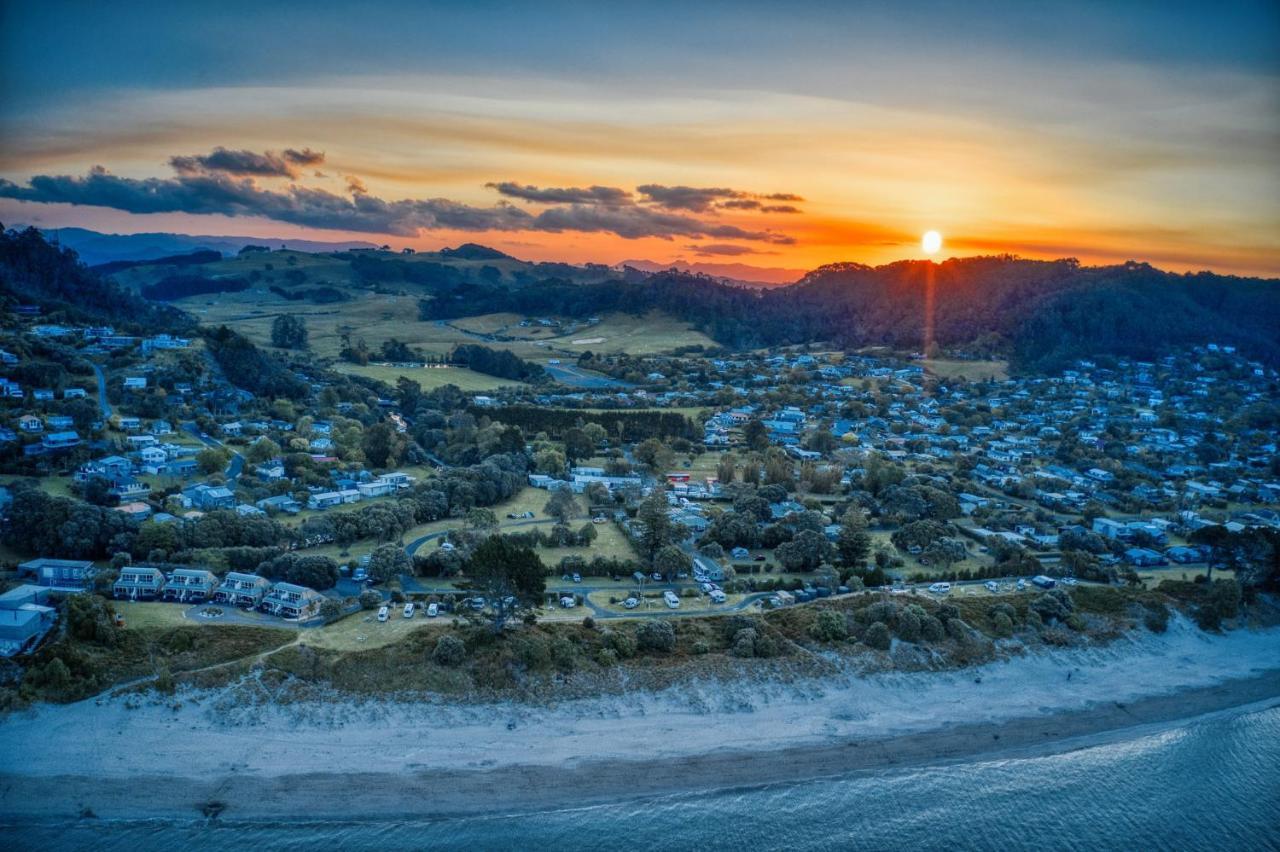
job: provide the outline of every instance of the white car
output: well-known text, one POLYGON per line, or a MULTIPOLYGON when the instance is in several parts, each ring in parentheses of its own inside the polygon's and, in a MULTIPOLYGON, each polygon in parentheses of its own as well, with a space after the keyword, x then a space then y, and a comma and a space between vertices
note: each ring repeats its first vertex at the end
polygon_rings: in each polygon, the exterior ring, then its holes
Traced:
POLYGON ((411 602, 407 602, 404 606, 403 613, 403 618, 410 619, 414 616, 415 605, 411 602))
POLYGON ((430 603, 427 608, 426 613, 429 618, 436 618, 439 614, 439 605, 436 603, 430 603))
POLYGON ((640 602, 638 598, 634 597, 629 597, 623 601, 623 607, 629 610, 636 608, 640 602))
POLYGON ((1074 586, 1078 585, 1078 580, 1073 577, 1063 577, 1060 581, 1063 585, 1070 586, 1074 586))
POLYGON ((929 588, 929 592, 936 595, 945 595, 950 593, 951 589, 951 584, 946 582, 933 583, 929 588))
POLYGON ((565 595, 560 598, 560 605, 564 608, 574 608, 576 605, 575 597, 571 595, 565 595))
POLYGON ((386 622, 389 618, 389 607, 383 604, 380 608, 377 614, 377 620, 380 622, 386 622))
POLYGON ((678 609, 680 605, 680 600, 674 591, 668 590, 664 592, 663 598, 666 604, 670 609, 678 609))
POLYGON ((999 587, 997 583, 992 580, 988 580, 984 585, 987 590, 993 594, 998 593, 999 587))
POLYGON ((1016 587, 1018 591, 1024 591, 1026 588, 1026 582, 1022 579, 1018 579, 1016 583, 1016 587))
POLYGON ((711 591, 709 596, 712 603, 715 604, 722 604, 726 602, 727 596, 724 592, 718 589, 716 589, 711 591))

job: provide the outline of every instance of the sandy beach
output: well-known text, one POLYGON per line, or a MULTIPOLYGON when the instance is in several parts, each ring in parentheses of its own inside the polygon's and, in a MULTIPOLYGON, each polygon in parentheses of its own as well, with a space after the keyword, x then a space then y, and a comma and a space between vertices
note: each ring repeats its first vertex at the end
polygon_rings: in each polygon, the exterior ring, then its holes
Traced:
POLYGON ((11 820, 67 819, 88 811, 101 818, 192 817, 214 801, 227 818, 326 817, 397 818, 540 810, 682 791, 758 785, 974 757, 1024 755, 1079 748, 1148 728, 1212 714, 1280 705, 1280 631, 1242 631, 1212 637, 1179 620, 1166 635, 1122 639, 1105 648, 1030 654, 962 672, 840 677, 796 684, 693 684, 668 692, 567 702, 555 707, 342 701, 286 708, 229 706, 215 694, 178 696, 179 708, 159 701, 115 698, 36 710, 0 722, 0 817, 11 820))

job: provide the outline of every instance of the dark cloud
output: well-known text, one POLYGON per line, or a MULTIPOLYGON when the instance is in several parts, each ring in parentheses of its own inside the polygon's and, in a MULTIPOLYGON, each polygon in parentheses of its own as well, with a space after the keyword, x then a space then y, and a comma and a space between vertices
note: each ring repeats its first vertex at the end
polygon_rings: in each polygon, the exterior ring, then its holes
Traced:
POLYGON ((664 208, 675 210, 686 210, 694 212, 707 212, 718 200, 743 198, 746 194, 727 188, 703 188, 684 186, 666 186, 654 184, 648 184, 637 187, 637 191, 649 201, 664 208))
POLYGON ((478 208, 445 199, 406 200, 390 202, 356 191, 349 198, 323 190, 294 186, 282 191, 262 189, 249 178, 239 178, 217 173, 180 174, 177 178, 132 179, 116 176, 97 166, 84 177, 36 176, 24 187, 0 179, 0 196, 26 201, 107 207, 139 214, 176 212, 260 217, 310 227, 415 237, 421 229, 494 230, 525 230, 532 226, 531 215, 505 203, 489 208, 478 208))
POLYGON ((539 187, 509 182, 487 182, 486 187, 494 189, 504 196, 540 203, 567 204, 595 204, 618 205, 631 203, 631 193, 619 188, 594 185, 586 188, 571 187, 567 188, 539 187))
POLYGON ((233 150, 218 146, 211 153, 204 155, 174 156, 169 160, 170 164, 179 174, 218 173, 238 176, 295 178, 299 176, 301 167, 318 165, 324 161, 325 154, 308 149, 286 149, 280 152, 267 151, 262 153, 245 150, 233 150))
POLYGON ((598 205, 572 205, 547 209, 535 218, 536 229, 551 231, 610 232, 626 238, 658 237, 664 239, 671 239, 676 237, 734 239, 779 243, 790 238, 767 231, 754 231, 636 205, 609 207, 598 205))
POLYGON ((763 212, 785 213, 802 212, 791 205, 762 205, 760 201, 803 201, 800 196, 788 193, 759 194, 722 187, 710 187, 668 186, 649 184, 637 187, 637 191, 649 202, 669 210, 685 210, 702 214, 717 209, 740 210, 759 210, 763 212))
POLYGON ((478 207, 443 198, 388 201, 369 194, 359 182, 349 182, 347 195, 296 185, 280 190, 262 188, 250 177, 235 176, 219 171, 180 172, 176 177, 139 179, 116 176, 97 166, 84 176, 33 176, 25 187, 0 178, 0 196, 36 203, 59 203, 105 207, 141 214, 176 212, 258 217, 309 227, 411 237, 423 230, 446 229, 469 231, 561 231, 606 232, 630 239, 647 237, 737 240, 785 245, 795 243, 792 238, 770 231, 757 231, 637 204, 577 203, 553 206, 535 215, 505 202, 489 207, 478 207))

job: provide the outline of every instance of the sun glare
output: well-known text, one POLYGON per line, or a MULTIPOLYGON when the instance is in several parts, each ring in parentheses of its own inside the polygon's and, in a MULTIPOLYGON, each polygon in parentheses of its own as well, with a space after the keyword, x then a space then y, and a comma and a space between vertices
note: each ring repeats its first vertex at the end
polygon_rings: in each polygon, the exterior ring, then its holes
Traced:
POLYGON ((931 255, 936 253, 942 248, 942 236, 938 231, 930 230, 923 234, 921 243, 923 252, 931 255))

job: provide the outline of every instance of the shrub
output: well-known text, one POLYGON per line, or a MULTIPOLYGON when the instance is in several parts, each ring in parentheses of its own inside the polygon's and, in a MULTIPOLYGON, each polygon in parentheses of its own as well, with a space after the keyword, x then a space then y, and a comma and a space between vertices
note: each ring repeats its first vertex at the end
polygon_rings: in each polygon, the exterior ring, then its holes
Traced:
POLYGON ((754 646, 755 656, 765 658, 776 656, 779 652, 779 647, 777 642, 771 635, 765 634, 758 634, 755 641, 754 646))
POLYGON ((460 639, 451 635, 444 635, 437 641, 431 657, 437 664, 454 668, 462 663, 466 655, 466 646, 460 639))
POLYGON ((900 638, 908 642, 917 642, 921 636, 922 622, 919 615, 907 608, 898 615, 897 631, 900 638))
POLYGON ((591 616, 586 616, 583 620, 582 625, 584 629, 589 630, 594 630, 596 625, 594 618, 591 616))
POLYGON ((637 650, 637 642, 632 636, 624 632, 616 631, 608 631, 604 637, 605 645, 616 653, 619 658, 625 659, 633 657, 637 650))
POLYGON ((859 618, 865 622, 879 622, 888 625, 895 623, 897 615, 897 608, 895 603, 884 601, 874 603, 860 611, 859 618))
POLYGON ((1069 628, 1077 632, 1083 632, 1087 627, 1087 623, 1084 617, 1079 613, 1073 612, 1066 618, 1065 623, 1069 628))
POLYGON ((1030 610, 1038 613, 1044 622, 1065 621, 1074 610, 1074 602, 1065 589, 1053 589, 1041 595, 1030 604, 1030 610))
POLYGON ((1144 621, 1146 628, 1153 633, 1163 633, 1167 630, 1169 618, 1169 612, 1167 607, 1162 603, 1158 602, 1147 606, 1144 621))
POLYGON ((745 658, 755 657, 756 653, 755 647, 758 634, 754 628, 744 628, 737 633, 731 646, 730 652, 733 656, 745 658))
POLYGON ((601 648, 596 655, 596 662, 603 667, 610 667, 616 664, 618 660, 618 655, 612 648, 601 648))
POLYGON ((863 641, 869 646, 879 650, 886 651, 890 648, 891 638, 887 624, 877 621, 871 624, 864 635, 863 641))
POLYGON ((1012 620, 1008 614, 1002 611, 994 613, 991 619, 994 631, 998 637, 1006 638, 1012 636, 1014 624, 1012 620))
POLYGON ((668 653, 675 649, 676 640, 674 628, 668 620, 652 619, 641 625, 636 634, 637 646, 642 650, 664 653, 668 653))
POLYGON ((841 641, 847 638, 848 632, 844 617, 841 613, 831 610, 823 610, 817 614, 815 622, 810 629, 811 636, 818 641, 829 642, 841 641))
POLYGON ((358 598, 361 608, 366 610, 378 608, 382 603, 383 600, 381 594, 372 590, 365 590, 360 593, 358 598))
POLYGON ((946 632, 942 622, 934 616, 930 615, 926 615, 921 621, 921 637, 927 642, 937 642, 941 641, 945 638, 946 632))
POLYGON ((710 643, 706 640, 701 640, 701 639, 692 643, 691 650, 693 654, 700 655, 708 654, 711 650, 710 643))

